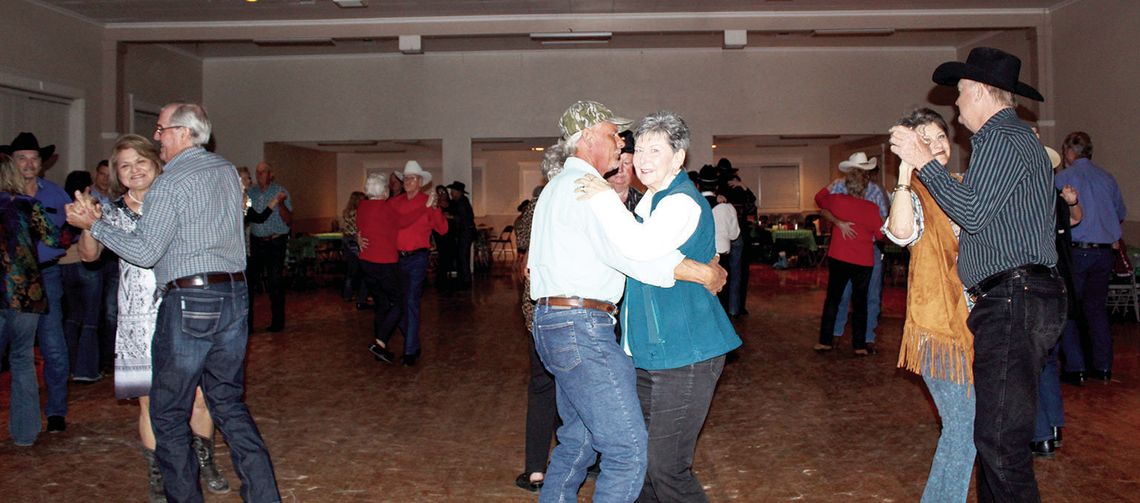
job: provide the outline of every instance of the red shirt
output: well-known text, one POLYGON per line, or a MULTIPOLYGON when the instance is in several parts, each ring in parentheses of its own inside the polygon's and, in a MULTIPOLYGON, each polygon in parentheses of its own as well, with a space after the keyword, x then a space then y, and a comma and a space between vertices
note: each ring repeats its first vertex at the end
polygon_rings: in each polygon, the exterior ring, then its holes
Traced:
POLYGON ((384 200, 366 200, 361 202, 357 210, 356 222, 358 236, 366 240, 369 245, 361 250, 360 258, 368 262, 384 264, 391 263, 396 263, 398 258, 396 244, 399 227, 398 214, 389 202, 384 200))
POLYGON ((869 267, 873 266, 873 242, 884 237, 881 229, 883 222, 876 204, 866 200, 843 194, 831 194, 825 187, 816 194, 815 201, 820 208, 829 210, 838 220, 853 222, 853 230, 857 233, 853 239, 846 239, 837 227, 833 227, 828 253, 828 257, 853 264, 869 267))
POLYGON ((398 232, 396 240, 396 248, 400 251, 410 251, 430 248, 430 238, 433 230, 440 234, 445 234, 448 229, 447 221, 440 209, 426 207, 428 196, 422 192, 409 199, 405 193, 388 199, 388 203, 399 215, 401 222, 410 221, 407 226, 401 226, 398 232))

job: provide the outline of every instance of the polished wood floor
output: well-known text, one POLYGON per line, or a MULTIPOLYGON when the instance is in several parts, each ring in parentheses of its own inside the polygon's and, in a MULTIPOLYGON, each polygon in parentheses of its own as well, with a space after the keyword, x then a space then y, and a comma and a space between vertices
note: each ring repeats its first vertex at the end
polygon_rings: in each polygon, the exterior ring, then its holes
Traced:
MULTIPOLYGON (((366 351, 372 317, 340 299, 334 286, 289 293, 287 329, 282 333, 254 332, 249 344, 247 401, 268 444, 285 501, 328 502, 527 502, 536 497, 513 486, 514 477, 521 472, 528 358, 514 281, 505 267, 479 279, 472 291, 443 293, 429 287, 424 300, 423 358, 415 368, 378 364, 366 351)), ((756 265, 748 305, 751 314, 736 323, 745 344, 725 370, 697 451, 695 467, 712 501, 918 501, 939 431, 937 416, 920 380, 895 368, 905 292, 900 286, 886 287, 878 356, 855 358, 846 339, 832 355, 813 354, 826 275, 823 269, 780 271, 756 265)), ((145 501, 146 471, 137 449, 136 404, 115 401, 110 378, 96 384, 72 386, 67 432, 42 435, 33 448, 16 448, 0 427, 0 501, 89 502, 145 501)), ((1113 323, 1117 351, 1113 382, 1064 387, 1066 418, 1065 443, 1055 459, 1035 461, 1045 502, 1140 501, 1140 398, 1137 394, 1140 329, 1134 321, 1113 323)), ((209 502, 240 501, 227 448, 219 446, 220 462, 236 490, 227 495, 206 497, 209 502)), ((0 376, 0 424, 7 424, 8 375, 0 376)), ((267 319, 265 297, 257 297, 259 320, 267 319)))

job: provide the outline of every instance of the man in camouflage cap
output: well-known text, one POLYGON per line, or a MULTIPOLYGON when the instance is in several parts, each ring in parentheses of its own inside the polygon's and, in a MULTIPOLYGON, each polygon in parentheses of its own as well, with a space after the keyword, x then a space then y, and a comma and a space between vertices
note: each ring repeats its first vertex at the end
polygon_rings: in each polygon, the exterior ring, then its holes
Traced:
POLYGON ((636 375, 631 359, 615 341, 616 305, 624 293, 626 274, 652 286, 672 287, 677 279, 701 283, 716 292, 725 282, 724 270, 684 258, 677 250, 655 261, 635 262, 625 258, 606 237, 600 221, 586 202, 577 200, 578 180, 588 175, 600 176, 617 162, 623 142, 618 133, 631 123, 598 102, 578 101, 566 110, 559 122, 564 150, 570 153, 561 172, 551 178, 535 206, 528 262, 532 298, 536 300, 533 330, 536 350, 555 380, 558 409, 563 423, 542 486, 540 502, 577 501, 576 495, 597 452, 601 453, 601 471, 594 490, 594 501, 633 502, 641 492, 647 465, 647 433, 636 390, 636 375))

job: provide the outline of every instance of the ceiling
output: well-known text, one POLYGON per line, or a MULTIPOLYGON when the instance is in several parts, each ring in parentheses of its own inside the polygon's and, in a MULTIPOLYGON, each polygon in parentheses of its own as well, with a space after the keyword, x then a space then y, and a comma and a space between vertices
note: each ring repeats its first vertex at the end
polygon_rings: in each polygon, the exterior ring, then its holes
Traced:
POLYGON ((359 54, 400 54, 399 36, 417 35, 424 53, 523 50, 720 48, 725 44, 725 29, 746 31, 748 47, 962 47, 1000 31, 1029 29, 1025 20, 1071 0, 515 0, 364 0, 364 8, 340 8, 331 0, 258 0, 255 4, 241 0, 29 0, 106 26, 109 38, 129 43, 163 43, 200 58, 359 54), (606 40, 554 45, 531 38, 533 32, 605 31, 613 34, 606 40), (820 35, 815 29, 880 29, 884 32, 820 35))

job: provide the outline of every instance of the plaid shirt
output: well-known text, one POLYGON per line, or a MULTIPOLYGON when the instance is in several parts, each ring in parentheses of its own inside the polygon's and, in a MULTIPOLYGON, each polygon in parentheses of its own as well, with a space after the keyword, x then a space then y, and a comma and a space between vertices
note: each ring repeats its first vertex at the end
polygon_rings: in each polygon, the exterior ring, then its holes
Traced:
POLYGON ((125 260, 141 267, 153 267, 159 286, 178 278, 206 272, 239 272, 245 269, 245 252, 243 236, 243 200, 239 177, 233 165, 222 157, 193 146, 176 155, 166 166, 163 174, 157 178, 146 196, 142 217, 133 231, 124 231, 103 220, 96 221, 91 230, 94 237, 125 260))

